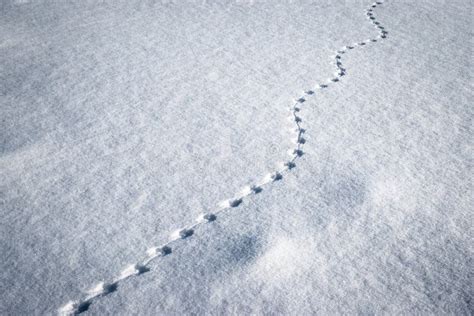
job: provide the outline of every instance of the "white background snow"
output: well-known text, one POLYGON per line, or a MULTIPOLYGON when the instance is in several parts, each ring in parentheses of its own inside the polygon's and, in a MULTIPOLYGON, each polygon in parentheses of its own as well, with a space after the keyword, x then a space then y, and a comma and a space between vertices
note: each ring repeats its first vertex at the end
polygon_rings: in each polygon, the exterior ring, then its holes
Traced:
MULTIPOLYGON (((363 13, 368 1, 294 1, 1 1, 0 10, 0 315, 53 314, 67 301, 78 298, 95 283, 115 277, 125 266, 142 258, 147 248, 167 241, 170 232, 192 222, 198 214, 234 194, 245 185, 260 178, 286 158, 291 145, 288 133, 287 109, 295 96, 333 75, 332 55, 339 47, 377 35, 363 13)), ((473 41, 472 1, 417 1, 388 1, 374 11, 389 33, 387 40, 349 52, 343 61, 347 74, 341 82, 321 91, 304 103, 301 114, 306 132, 305 155, 299 159, 295 169, 257 195, 196 230, 193 236, 179 242, 170 255, 153 261, 148 272, 120 283, 116 291, 92 303, 85 314, 177 314, 445 314, 468 315, 473 311, 472 81, 473 41)))

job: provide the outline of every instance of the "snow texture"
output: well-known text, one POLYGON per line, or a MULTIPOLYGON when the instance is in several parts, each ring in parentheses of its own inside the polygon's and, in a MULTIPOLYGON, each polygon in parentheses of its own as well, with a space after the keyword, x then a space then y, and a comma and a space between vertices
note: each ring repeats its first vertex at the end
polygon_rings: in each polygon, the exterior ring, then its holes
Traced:
POLYGON ((205 1, 16 1, 0 3, 0 117, 0 253, 0 314, 292 314, 442 314, 469 315, 473 313, 472 82, 472 3, 468 1, 401 1, 371 2, 351 0, 343 1, 230 1, 223 3, 205 1))

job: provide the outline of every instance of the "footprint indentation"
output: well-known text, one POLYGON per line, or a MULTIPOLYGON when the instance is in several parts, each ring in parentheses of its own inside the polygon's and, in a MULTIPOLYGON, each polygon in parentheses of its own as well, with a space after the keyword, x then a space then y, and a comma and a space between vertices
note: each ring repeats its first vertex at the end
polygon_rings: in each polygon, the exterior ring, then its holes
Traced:
POLYGON ((303 144, 307 141, 302 137, 300 136, 294 139, 294 143, 299 144, 303 144))
POLYGON ((269 175, 269 176, 272 181, 277 181, 282 179, 283 178, 282 174, 278 172, 275 172, 269 175))
POLYGON ((88 291, 89 294, 96 295, 106 295, 115 291, 117 291, 116 290, 118 286, 117 282, 109 283, 103 282, 98 283, 95 287, 88 291))
POLYGON ((259 186, 257 185, 251 185, 246 187, 242 190, 242 194, 247 195, 251 194, 252 193, 256 194, 260 193, 263 189, 259 186))
POLYGON ((238 199, 229 200, 229 206, 233 208, 237 207, 242 203, 242 199, 240 198, 238 199))
POLYGON ((215 214, 211 213, 207 213, 205 214, 201 214, 198 218, 198 222, 211 222, 216 220, 217 218, 217 216, 215 214))
POLYGON ((91 304, 91 302, 89 301, 86 301, 82 302, 78 305, 77 310, 77 314, 80 314, 88 310, 91 304))
POLYGON ((303 156, 304 152, 300 149, 290 149, 288 153, 291 155, 289 156, 297 156, 299 157, 303 156))
POLYGON ((173 239, 184 239, 189 237, 193 235, 194 234, 194 230, 192 229, 184 228, 176 231, 172 234, 173 239))
POLYGON ((172 250, 171 247, 167 246, 163 246, 159 247, 153 247, 147 250, 147 254, 152 257, 159 256, 159 255, 164 256, 171 254, 172 250))

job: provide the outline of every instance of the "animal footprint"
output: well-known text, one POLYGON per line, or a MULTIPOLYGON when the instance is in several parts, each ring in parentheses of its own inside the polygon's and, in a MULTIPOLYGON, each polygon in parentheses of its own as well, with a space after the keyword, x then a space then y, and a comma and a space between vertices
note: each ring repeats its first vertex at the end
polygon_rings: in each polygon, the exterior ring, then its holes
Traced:
POLYGON ((194 230, 192 229, 183 228, 183 229, 176 230, 172 235, 172 239, 174 240, 179 239, 184 239, 189 237, 193 235, 194 234, 194 230))
POLYGON ((211 213, 205 213, 207 214, 202 214, 198 217, 197 221, 200 222, 211 222, 216 220, 217 218, 217 216, 215 214, 211 213))
POLYGON ((92 295, 106 295, 115 291, 116 291, 117 287, 117 283, 115 282, 111 283, 101 282, 87 292, 92 295))
POLYGON ((147 250, 147 254, 152 257, 159 256, 165 256, 169 254, 171 254, 172 250, 169 246, 164 246, 160 247, 154 247, 150 248, 147 250))

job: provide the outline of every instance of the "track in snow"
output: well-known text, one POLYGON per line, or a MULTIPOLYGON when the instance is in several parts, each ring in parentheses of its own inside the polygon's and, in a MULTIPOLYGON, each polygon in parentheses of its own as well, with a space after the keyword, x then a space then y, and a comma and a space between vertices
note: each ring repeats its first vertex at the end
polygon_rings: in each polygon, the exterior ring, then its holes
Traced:
POLYGON ((304 91, 302 95, 294 100, 293 104, 289 108, 289 115, 288 119, 294 124, 290 131, 293 140, 295 145, 288 150, 289 157, 288 161, 282 162, 280 167, 276 170, 267 174, 258 182, 251 184, 244 188, 232 198, 220 202, 214 211, 200 215, 192 224, 177 230, 172 233, 169 241, 159 246, 150 248, 143 259, 123 269, 117 277, 109 281, 100 282, 84 293, 83 297, 77 300, 69 302, 58 310, 59 314, 64 315, 72 315, 79 314, 87 310, 92 303, 104 296, 116 291, 120 283, 133 276, 137 276, 149 271, 148 265, 154 260, 159 257, 163 257, 172 253, 173 245, 180 240, 188 238, 192 236, 198 226, 215 221, 222 212, 238 207, 244 199, 261 192, 265 186, 267 186, 276 181, 282 180, 285 173, 296 167, 296 161, 304 154, 303 149, 305 142, 304 136, 305 130, 302 126, 302 119, 299 113, 302 105, 307 99, 316 95, 317 90, 328 88, 329 86, 338 82, 346 75, 346 70, 343 66, 341 57, 349 51, 358 47, 363 47, 368 44, 380 41, 386 38, 388 33, 385 29, 376 19, 373 12, 375 8, 384 2, 378 1, 372 4, 365 12, 368 19, 379 32, 377 37, 368 39, 345 46, 336 52, 334 59, 336 71, 333 77, 328 78, 326 83, 318 84, 312 89, 304 91))

